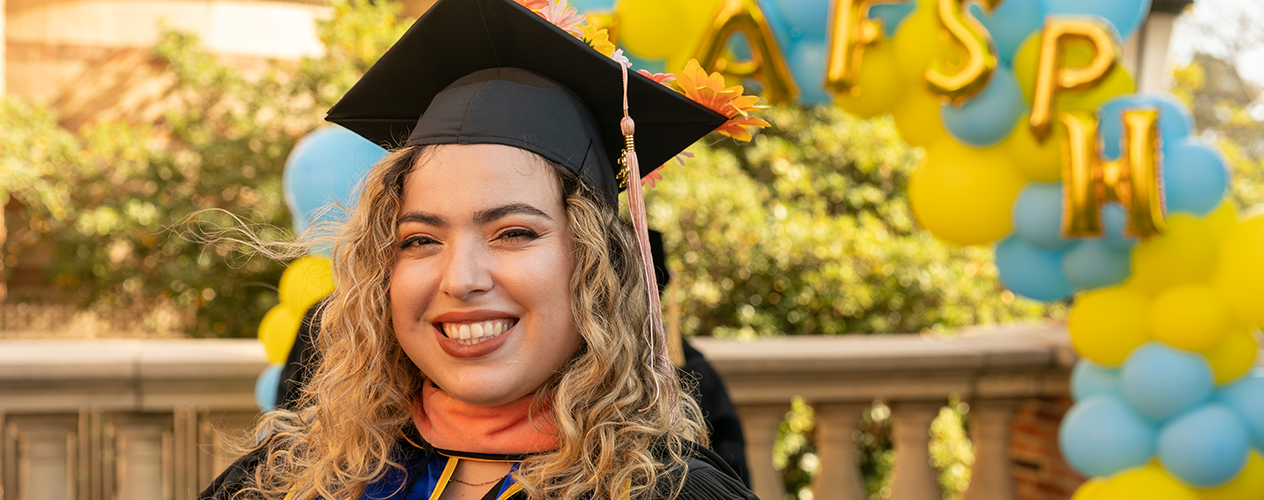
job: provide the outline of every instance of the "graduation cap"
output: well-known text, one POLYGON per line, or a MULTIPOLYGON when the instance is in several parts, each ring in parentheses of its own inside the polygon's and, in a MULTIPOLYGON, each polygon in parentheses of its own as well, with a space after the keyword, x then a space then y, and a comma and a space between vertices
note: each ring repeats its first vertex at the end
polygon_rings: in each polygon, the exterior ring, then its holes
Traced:
MULTIPOLYGON (((509 145, 531 151, 570 169, 610 202, 617 205, 619 159, 625 136, 619 126, 624 114, 624 69, 621 64, 513 0, 441 0, 431 7, 329 112, 327 118, 388 149, 402 145, 491 143, 509 145)), ((641 74, 629 73, 625 95, 635 122, 638 161, 650 171, 674 157, 696 140, 725 123, 728 118, 641 74)))

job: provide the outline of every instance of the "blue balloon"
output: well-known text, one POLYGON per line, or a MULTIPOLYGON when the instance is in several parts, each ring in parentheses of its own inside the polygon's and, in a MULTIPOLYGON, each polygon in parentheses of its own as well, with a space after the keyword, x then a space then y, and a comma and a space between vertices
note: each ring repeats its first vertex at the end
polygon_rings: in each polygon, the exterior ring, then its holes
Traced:
POLYGON ((1124 228, 1126 224, 1126 212, 1122 206, 1114 202, 1103 205, 1102 214, 1105 235, 1100 241, 1113 249, 1123 251, 1129 251, 1138 243, 1135 236, 1124 235, 1124 228))
POLYGON ((285 201, 295 219, 310 224, 326 221, 336 221, 346 216, 341 209, 332 208, 327 212, 323 210, 335 202, 350 209, 354 204, 353 189, 372 165, 386 155, 385 150, 354 133, 339 126, 328 126, 312 132, 299 141, 287 158, 283 175, 283 187, 285 201))
POLYGON ((1061 423, 1058 438, 1061 451, 1068 464, 1084 476, 1109 476, 1126 469, 1144 465, 1150 461, 1155 451, 1157 432, 1155 426, 1115 396, 1100 394, 1080 400, 1067 412, 1061 423))
POLYGON ((1211 368, 1206 358, 1198 354, 1177 350, 1158 342, 1149 342, 1137 348, 1125 360, 1122 370, 1122 386, 1124 398, 1140 413, 1157 422, 1161 422, 1201 404, 1212 396, 1214 388, 1214 380, 1211 368))
POLYGON ((943 124, 948 133, 960 142, 977 147, 985 147, 993 145, 1008 137, 1021 117, 1027 110, 1022 91, 1012 72, 1004 66, 997 66, 988 85, 979 93, 959 107, 952 104, 943 104, 940 111, 943 124))
POLYGON ((1202 488, 1221 486, 1239 475, 1245 466, 1250 452, 1250 434, 1246 426, 1235 412, 1222 404, 1210 403, 1179 416, 1164 426, 1160 431, 1158 441, 1158 454, 1164 468, 1185 483, 1202 488))
POLYGON ((1117 398, 1121 397, 1121 377, 1120 370, 1116 368, 1108 368, 1081 357, 1071 372, 1071 392, 1074 400, 1079 401, 1098 395, 1107 395, 1117 398))
POLYGON ((1195 129, 1193 117, 1184 103, 1167 94, 1128 94, 1112 98, 1101 105, 1097 111, 1099 122, 1099 137, 1102 142, 1103 157, 1107 159, 1117 159, 1121 153, 1122 129, 1122 116, 1125 111, 1143 108, 1157 108, 1159 112, 1158 121, 1158 131, 1163 145, 1172 144, 1185 138, 1195 129))
POLYGON ((1162 173, 1167 212, 1185 212, 1201 216, 1207 214, 1219 206, 1227 193, 1229 185, 1229 173, 1225 160, 1218 151, 1197 140, 1191 138, 1163 147, 1162 173))
POLYGON ((1061 238, 1062 196, 1061 182, 1044 183, 1038 182, 1029 182, 1020 192, 1015 202, 1013 213, 1013 225, 1015 234, 1026 243, 1038 248, 1048 250, 1057 250, 1065 248, 1073 242, 1061 238))
POLYGON ((1255 447, 1264 451, 1264 371, 1256 367, 1251 373, 1232 384, 1222 388, 1217 396, 1218 400, 1226 404, 1240 415, 1250 430, 1255 447))
POLYGON ((1043 0, 1047 14, 1062 15, 1084 15, 1088 14, 1100 16, 1111 23, 1118 33, 1121 41, 1127 38, 1139 26, 1149 12, 1151 0, 1043 0))
POLYGON ((916 2, 907 2, 909 3, 887 4, 874 4, 869 9, 869 19, 880 20, 883 28, 883 35, 887 38, 893 38, 900 27, 910 14, 916 11, 917 6, 916 2))
POLYGON ((782 49, 784 54, 790 54, 788 49, 793 42, 802 37, 802 31, 786 20, 780 10, 777 4, 777 0, 756 0, 756 3, 760 8, 764 15, 777 43, 782 49))
POLYGON ((1012 235, 997 245, 995 261, 1000 279, 1006 287, 1015 293, 1039 301, 1053 301, 1067 298, 1075 291, 1063 274, 1060 262, 1062 255, 1060 251, 1043 250, 1027 244, 1017 237, 1012 235))
POLYGON ((1108 244, 1099 240, 1080 241, 1065 251, 1062 262, 1063 272, 1070 283, 1078 289, 1094 289, 1121 283, 1131 274, 1131 251, 1114 249, 1108 244))
POLYGON ((796 41, 792 46, 788 60, 793 77, 801 92, 796 101, 807 106, 832 103, 832 94, 827 91, 824 86, 826 52, 825 39, 805 38, 796 41))
POLYGON ((831 0, 774 0, 773 2, 780 14, 781 19, 786 23, 800 30, 805 37, 820 37, 827 34, 831 4, 831 0))
POLYGON ((614 11, 615 0, 569 0, 568 5, 577 9, 578 12, 583 13, 597 11, 614 11))
POLYGON ((969 4, 969 10, 989 32, 996 46, 998 59, 1007 66, 1012 68, 1014 57, 1024 41, 1031 35, 1043 27, 1045 12, 1044 4, 1039 0, 1006 0, 990 13, 986 13, 976 4, 969 4))
POLYGON ((255 389, 255 393, 256 403, 261 412, 265 413, 270 411, 276 407, 277 392, 284 363, 278 363, 267 366, 256 380, 255 389))

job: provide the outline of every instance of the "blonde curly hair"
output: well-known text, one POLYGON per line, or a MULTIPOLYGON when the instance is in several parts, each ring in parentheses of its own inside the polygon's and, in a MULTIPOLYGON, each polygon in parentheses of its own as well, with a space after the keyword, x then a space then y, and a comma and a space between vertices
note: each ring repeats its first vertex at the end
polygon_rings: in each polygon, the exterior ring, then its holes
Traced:
MULTIPOLYGON (((514 476, 530 499, 576 500, 582 497, 641 500, 668 492, 671 498, 679 493, 680 480, 666 491, 668 472, 684 468, 685 439, 707 444, 699 408, 672 370, 657 369, 647 340, 648 299, 634 236, 612 207, 568 170, 524 150, 558 174, 574 248, 574 272, 570 281, 574 322, 583 342, 573 357, 537 391, 533 410, 550 412, 556 425, 558 448, 526 458, 514 476)), ((322 361, 304 389, 296 412, 277 410, 263 416, 255 431, 266 454, 237 498, 355 500, 367 484, 403 467, 395 460, 400 430, 411 424, 409 409, 425 377, 402 349, 395 336, 390 313, 389 281, 397 250, 396 229, 405 178, 427 160, 431 146, 395 150, 375 166, 361 183, 358 204, 331 241, 337 290, 324 303, 320 330, 315 342, 322 361)))

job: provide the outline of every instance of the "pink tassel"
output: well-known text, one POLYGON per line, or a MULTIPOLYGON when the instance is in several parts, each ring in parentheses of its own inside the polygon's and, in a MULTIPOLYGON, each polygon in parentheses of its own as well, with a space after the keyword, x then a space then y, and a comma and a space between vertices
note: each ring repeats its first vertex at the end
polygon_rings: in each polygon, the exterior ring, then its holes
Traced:
MULTIPOLYGON (((669 365, 669 361, 661 312, 661 305, 657 290, 656 280, 648 237, 648 227, 641 183, 641 174, 633 140, 636 125, 628 113, 627 89, 628 77, 627 68, 621 65, 623 72, 623 106, 624 116, 621 122, 621 131, 625 137, 624 163, 627 169, 629 213, 636 236, 642 264, 642 272, 646 285, 647 297, 649 301, 649 338, 650 348, 654 356, 654 368, 656 372, 669 365)), ((655 395, 650 405, 640 411, 647 411, 657 403, 660 393, 658 378, 654 377, 655 395)), ((673 422, 675 419, 675 411, 673 407, 673 422)))

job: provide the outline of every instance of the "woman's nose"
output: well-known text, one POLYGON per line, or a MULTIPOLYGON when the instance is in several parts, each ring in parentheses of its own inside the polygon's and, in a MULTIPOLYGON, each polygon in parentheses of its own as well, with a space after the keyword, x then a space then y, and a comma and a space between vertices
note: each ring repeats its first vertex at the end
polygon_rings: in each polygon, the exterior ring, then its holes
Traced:
POLYGON ((456 299, 465 300, 477 294, 491 290, 494 285, 486 260, 487 255, 482 250, 481 246, 475 243, 457 244, 451 247, 446 267, 443 272, 440 291, 456 299))

